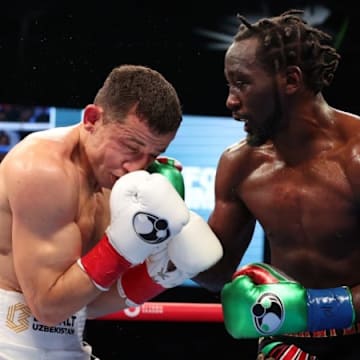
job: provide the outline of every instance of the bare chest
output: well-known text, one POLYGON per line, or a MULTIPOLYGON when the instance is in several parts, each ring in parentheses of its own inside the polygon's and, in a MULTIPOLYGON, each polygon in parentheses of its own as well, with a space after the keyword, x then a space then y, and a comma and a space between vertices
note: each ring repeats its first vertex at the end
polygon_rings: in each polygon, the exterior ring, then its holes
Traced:
POLYGON ((336 236, 340 238, 350 231, 357 230, 358 210, 354 198, 352 189, 345 173, 339 163, 319 160, 298 167, 276 166, 269 164, 264 165, 252 173, 246 180, 240 188, 241 196, 250 210, 259 220, 269 237, 273 236, 297 238, 302 240, 313 238, 332 238, 336 236))

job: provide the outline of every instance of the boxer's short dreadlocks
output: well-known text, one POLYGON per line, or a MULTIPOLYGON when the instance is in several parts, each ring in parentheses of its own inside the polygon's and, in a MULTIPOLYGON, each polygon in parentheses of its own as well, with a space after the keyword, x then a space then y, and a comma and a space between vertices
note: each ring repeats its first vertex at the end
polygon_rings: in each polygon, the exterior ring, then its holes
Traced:
POLYGON ((237 15, 238 19, 242 22, 234 39, 236 41, 253 37, 260 38, 260 47, 257 55, 259 60, 264 66, 266 70, 272 73, 284 70, 287 66, 294 65, 298 66, 302 71, 304 75, 304 80, 308 87, 316 93, 322 90, 324 86, 329 86, 333 78, 341 56, 336 51, 336 49, 330 46, 331 36, 318 29, 313 28, 304 21, 301 16, 304 12, 301 10, 289 10, 276 17, 262 19, 253 24, 249 23, 247 19, 241 15, 237 15))

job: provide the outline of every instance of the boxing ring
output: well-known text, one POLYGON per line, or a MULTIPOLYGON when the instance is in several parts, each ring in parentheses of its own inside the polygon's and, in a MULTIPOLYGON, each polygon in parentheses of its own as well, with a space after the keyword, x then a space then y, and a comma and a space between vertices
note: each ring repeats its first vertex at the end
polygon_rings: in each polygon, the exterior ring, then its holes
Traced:
POLYGON ((177 302, 173 302, 170 296, 168 296, 145 303, 137 307, 132 307, 88 321, 85 340, 93 346, 94 355, 103 360, 118 360, 122 358, 141 358, 150 356, 159 360, 165 359, 180 360, 195 360, 212 356, 220 351, 241 355, 242 360, 254 359, 256 352, 256 340, 235 340, 227 333, 224 325, 221 304, 216 302, 207 302, 206 295, 202 298, 203 293, 199 291, 198 298, 192 295, 188 302, 183 292, 177 302))
POLYGON ((172 302, 147 302, 137 307, 133 307, 101 317, 97 318, 97 320, 110 320, 133 321, 149 321, 172 322, 223 322, 223 317, 221 304, 213 303, 194 303, 172 302))
MULTIPOLYGON (((203 357, 209 357, 225 348, 226 352, 236 354, 240 351, 242 360, 254 359, 256 349, 256 342, 252 340, 239 341, 234 339, 226 332, 223 320, 221 304, 216 302, 208 302, 193 302, 185 300, 185 295, 180 301, 174 302, 168 297, 145 303, 137 307, 130 307, 124 310, 116 312, 88 321, 85 339, 93 348, 94 353, 100 360, 117 360, 123 358, 141 358, 150 356, 158 359, 187 360, 196 360, 203 357)), ((203 293, 199 291, 200 297, 203 293)))

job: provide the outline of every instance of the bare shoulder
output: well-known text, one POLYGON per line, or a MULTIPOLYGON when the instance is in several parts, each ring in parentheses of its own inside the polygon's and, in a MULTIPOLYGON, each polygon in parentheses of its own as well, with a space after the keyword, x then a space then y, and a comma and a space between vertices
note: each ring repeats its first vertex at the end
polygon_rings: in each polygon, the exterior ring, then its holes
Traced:
POLYGON ((11 169, 13 171, 28 171, 32 169, 39 170, 45 170, 53 166, 56 168, 63 162, 70 159, 74 148, 78 143, 78 132, 74 131, 74 127, 70 127, 66 128, 58 128, 41 131, 30 134, 20 142, 10 151, 6 160, 10 159, 9 161, 5 161, 6 167, 11 169))
POLYGON ((267 144, 257 147, 252 147, 247 144, 246 139, 231 145, 225 149, 220 158, 218 166, 218 172, 224 172, 231 178, 237 177, 237 179, 242 176, 246 177, 252 172, 266 162, 273 161, 275 154, 272 144, 267 144))
POLYGON ((333 110, 336 111, 338 117, 344 120, 353 121, 353 120, 357 121, 356 120, 360 122, 360 116, 356 114, 340 110, 336 109, 333 110))
POLYGON ((9 199, 14 205, 18 203, 25 207, 27 201, 32 201, 34 206, 49 202, 49 196, 54 199, 64 199, 73 196, 75 192, 75 184, 77 180, 77 174, 76 167, 70 156, 74 148, 74 140, 71 132, 66 135, 55 131, 45 131, 32 134, 26 138, 15 147, 11 151, 8 156, 1 165, 0 177, 5 185, 8 193, 9 199))
POLYGON ((228 166, 230 165, 232 167, 238 163, 238 162, 242 162, 246 156, 249 152, 249 147, 246 142, 246 140, 242 140, 238 142, 230 145, 225 149, 221 155, 219 163, 219 167, 224 166, 228 166))
POLYGON ((341 125, 340 130, 340 134, 345 141, 346 147, 345 151, 351 151, 352 154, 359 154, 360 148, 360 116, 351 113, 340 111, 338 111, 338 117, 341 121, 340 122, 341 125))
POLYGON ((353 189, 360 194, 360 185, 355 185, 359 183, 358 179, 360 178, 360 117, 351 113, 344 112, 338 111, 338 117, 341 121, 341 124, 339 133, 341 137, 341 142, 342 146, 338 148, 335 154, 336 159, 339 159, 342 164, 346 176, 350 183, 358 188, 357 190, 353 189))
POLYGON ((274 158, 274 153, 273 146, 267 144, 257 147, 252 147, 247 144, 246 140, 243 140, 226 148, 222 154, 219 160, 216 172, 215 183, 215 190, 217 199, 231 201, 238 198, 233 196, 241 184, 247 180, 251 175, 253 173, 266 162, 271 162, 274 158))

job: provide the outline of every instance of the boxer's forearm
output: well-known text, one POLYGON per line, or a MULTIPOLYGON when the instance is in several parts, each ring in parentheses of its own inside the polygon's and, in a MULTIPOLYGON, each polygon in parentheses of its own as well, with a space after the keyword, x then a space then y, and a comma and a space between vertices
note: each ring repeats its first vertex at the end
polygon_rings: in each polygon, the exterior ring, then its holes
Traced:
POLYGON ((219 293, 223 287, 226 282, 230 281, 230 280, 236 266, 233 268, 229 268, 225 259, 221 259, 216 265, 192 278, 192 280, 202 287, 210 291, 215 293, 219 293))
POLYGON ((238 256, 233 256, 233 253, 225 248, 224 249, 223 257, 213 266, 207 270, 200 273, 196 276, 191 279, 202 287, 212 292, 219 293, 222 289, 225 284, 231 280, 233 274, 236 270, 242 258, 238 256))
POLYGON ((87 315, 88 319, 93 319, 109 314, 120 311, 128 307, 125 303, 125 299, 120 297, 117 289, 115 284, 110 290, 106 292, 102 292, 95 300, 88 304, 87 309, 87 315))

